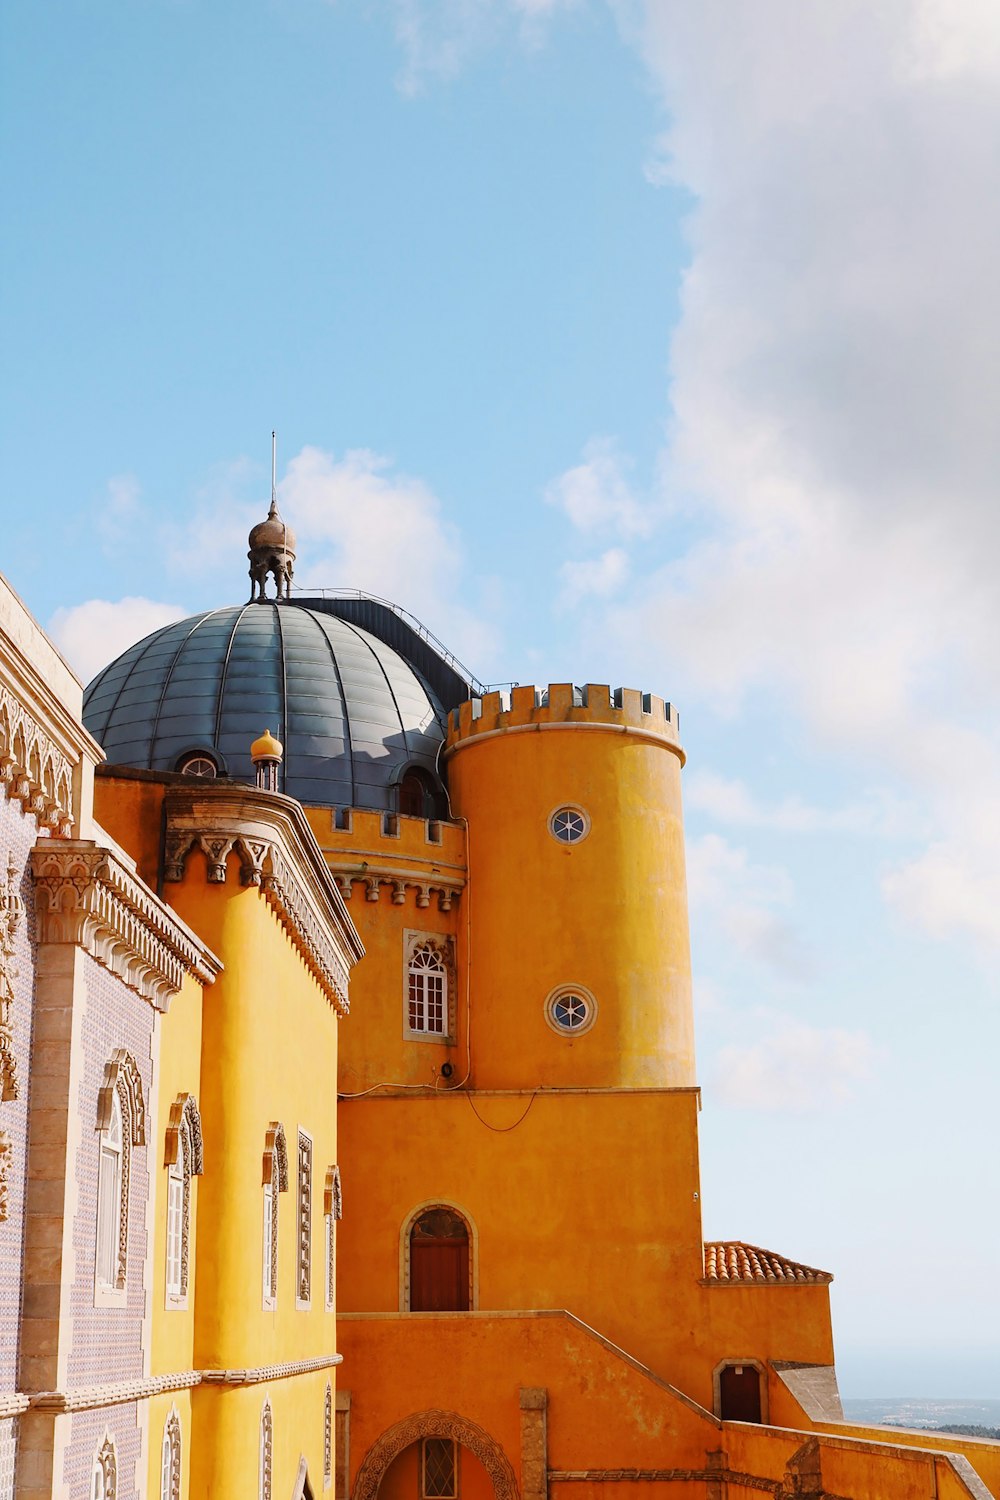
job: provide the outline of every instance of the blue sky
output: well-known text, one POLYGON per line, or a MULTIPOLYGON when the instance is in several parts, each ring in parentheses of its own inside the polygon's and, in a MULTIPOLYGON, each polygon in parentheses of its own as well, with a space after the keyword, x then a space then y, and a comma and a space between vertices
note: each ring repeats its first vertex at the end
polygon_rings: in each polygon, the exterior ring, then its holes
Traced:
POLYGON ((13 0, 0 20, 0 147, 8 231, 1 241, 7 574, 84 675, 166 618, 246 595, 245 531, 267 503, 270 428, 278 428, 281 505, 299 532, 301 582, 364 587, 414 610, 485 680, 609 680, 661 692, 682 706, 698 1020, 706 1232, 755 1242, 833 1270, 838 1357, 845 1394, 1000 1395, 996 1150, 997 951, 1000 946, 997 531, 1000 216, 993 179, 1000 118, 1000 12, 975 0, 847 0, 831 9, 782 0, 617 0, 244 0, 204 7, 187 0, 64 2, 57 12, 13 0))

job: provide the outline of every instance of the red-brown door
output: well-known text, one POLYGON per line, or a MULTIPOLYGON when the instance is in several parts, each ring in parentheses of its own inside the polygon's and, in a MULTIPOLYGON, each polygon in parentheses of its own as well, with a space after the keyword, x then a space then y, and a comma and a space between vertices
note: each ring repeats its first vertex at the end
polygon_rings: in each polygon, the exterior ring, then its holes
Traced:
POLYGON ((760 1423, 761 1419, 760 1375, 755 1367, 748 1365, 725 1366, 720 1375, 720 1415, 723 1420, 729 1420, 760 1423))
POLYGON ((469 1245, 467 1228, 459 1216, 447 1207, 428 1211, 414 1224, 410 1238, 410 1311, 464 1311, 469 1309, 469 1245))

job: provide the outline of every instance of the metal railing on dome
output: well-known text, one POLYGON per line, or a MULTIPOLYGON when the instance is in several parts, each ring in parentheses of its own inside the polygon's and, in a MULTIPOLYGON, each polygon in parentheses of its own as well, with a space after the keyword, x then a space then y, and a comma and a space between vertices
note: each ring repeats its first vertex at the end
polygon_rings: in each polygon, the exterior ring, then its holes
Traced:
POLYGON ((411 613, 395 603, 358 589, 306 587, 292 584, 293 591, 305 597, 317 597, 327 599, 345 598, 371 602, 389 610, 418 635, 454 671, 467 682, 473 695, 481 696, 489 690, 489 685, 483 683, 418 619, 411 613))

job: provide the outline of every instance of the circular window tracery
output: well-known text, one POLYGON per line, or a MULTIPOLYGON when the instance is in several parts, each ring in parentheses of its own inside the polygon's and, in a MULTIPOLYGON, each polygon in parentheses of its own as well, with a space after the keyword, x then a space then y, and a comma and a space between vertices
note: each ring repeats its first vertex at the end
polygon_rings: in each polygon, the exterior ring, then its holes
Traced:
POLYGON ((553 990, 545 1002, 545 1017, 551 1028, 561 1035, 568 1037, 582 1035, 593 1025, 597 1014, 597 1003, 593 995, 584 987, 577 985, 565 985, 553 990))
POLYGON ((559 807, 549 817, 549 832, 560 842, 566 844, 574 844, 583 840, 590 831, 590 820, 588 814, 579 806, 567 804, 559 807))
POLYGON ((178 765, 178 771, 186 775, 209 779, 217 778, 218 770, 215 761, 205 754, 195 753, 183 757, 178 765))

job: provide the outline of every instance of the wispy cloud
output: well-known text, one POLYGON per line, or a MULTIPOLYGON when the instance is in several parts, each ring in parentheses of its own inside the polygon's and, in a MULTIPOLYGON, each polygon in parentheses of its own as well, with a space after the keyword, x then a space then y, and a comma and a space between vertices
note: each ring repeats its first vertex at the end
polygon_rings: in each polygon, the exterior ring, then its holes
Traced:
POLYGON ((721 934, 735 951, 763 966, 774 977, 790 983, 802 983, 814 975, 816 959, 796 926, 784 915, 794 905, 794 886, 786 869, 754 863, 746 852, 715 833, 688 840, 687 865, 689 898, 694 922, 721 934))
POLYGON ((395 36, 404 60, 397 82, 403 95, 420 94, 431 82, 449 79, 459 73, 480 50, 512 28, 522 45, 533 50, 544 43, 550 21, 558 11, 574 9, 583 0, 392 0, 395 36))
POLYGON ((685 800, 687 807, 731 827, 758 828, 784 833, 805 834, 829 833, 897 835, 919 826, 915 813, 887 790, 872 794, 863 802, 832 808, 817 806, 794 794, 769 804, 756 796, 743 780, 726 776, 707 768, 694 768, 685 776, 685 800))
POLYGON ((49 621, 48 632, 85 685, 100 670, 130 645, 155 630, 183 617, 186 611, 180 606, 139 597, 127 597, 117 601, 92 599, 75 606, 58 609, 49 621))
POLYGON ((630 567, 628 555, 622 548, 611 548, 597 558, 565 562, 560 569, 561 586, 560 603, 563 607, 571 607, 588 598, 606 598, 618 592, 624 585, 629 577, 630 567))
POLYGON ((814 1027, 789 1018, 780 1018, 770 1032, 751 1045, 723 1047, 716 1059, 714 1089, 721 1101, 733 1107, 757 1111, 800 1114, 826 1111, 849 1103, 870 1075, 874 1054, 873 1042, 865 1031, 814 1027))
POLYGON ((653 505, 635 492, 628 476, 630 464, 612 441, 606 438, 594 438, 586 444, 581 463, 563 472, 547 486, 544 495, 546 502, 562 510, 576 529, 583 533, 608 532, 621 539, 648 536, 653 524, 653 505))

